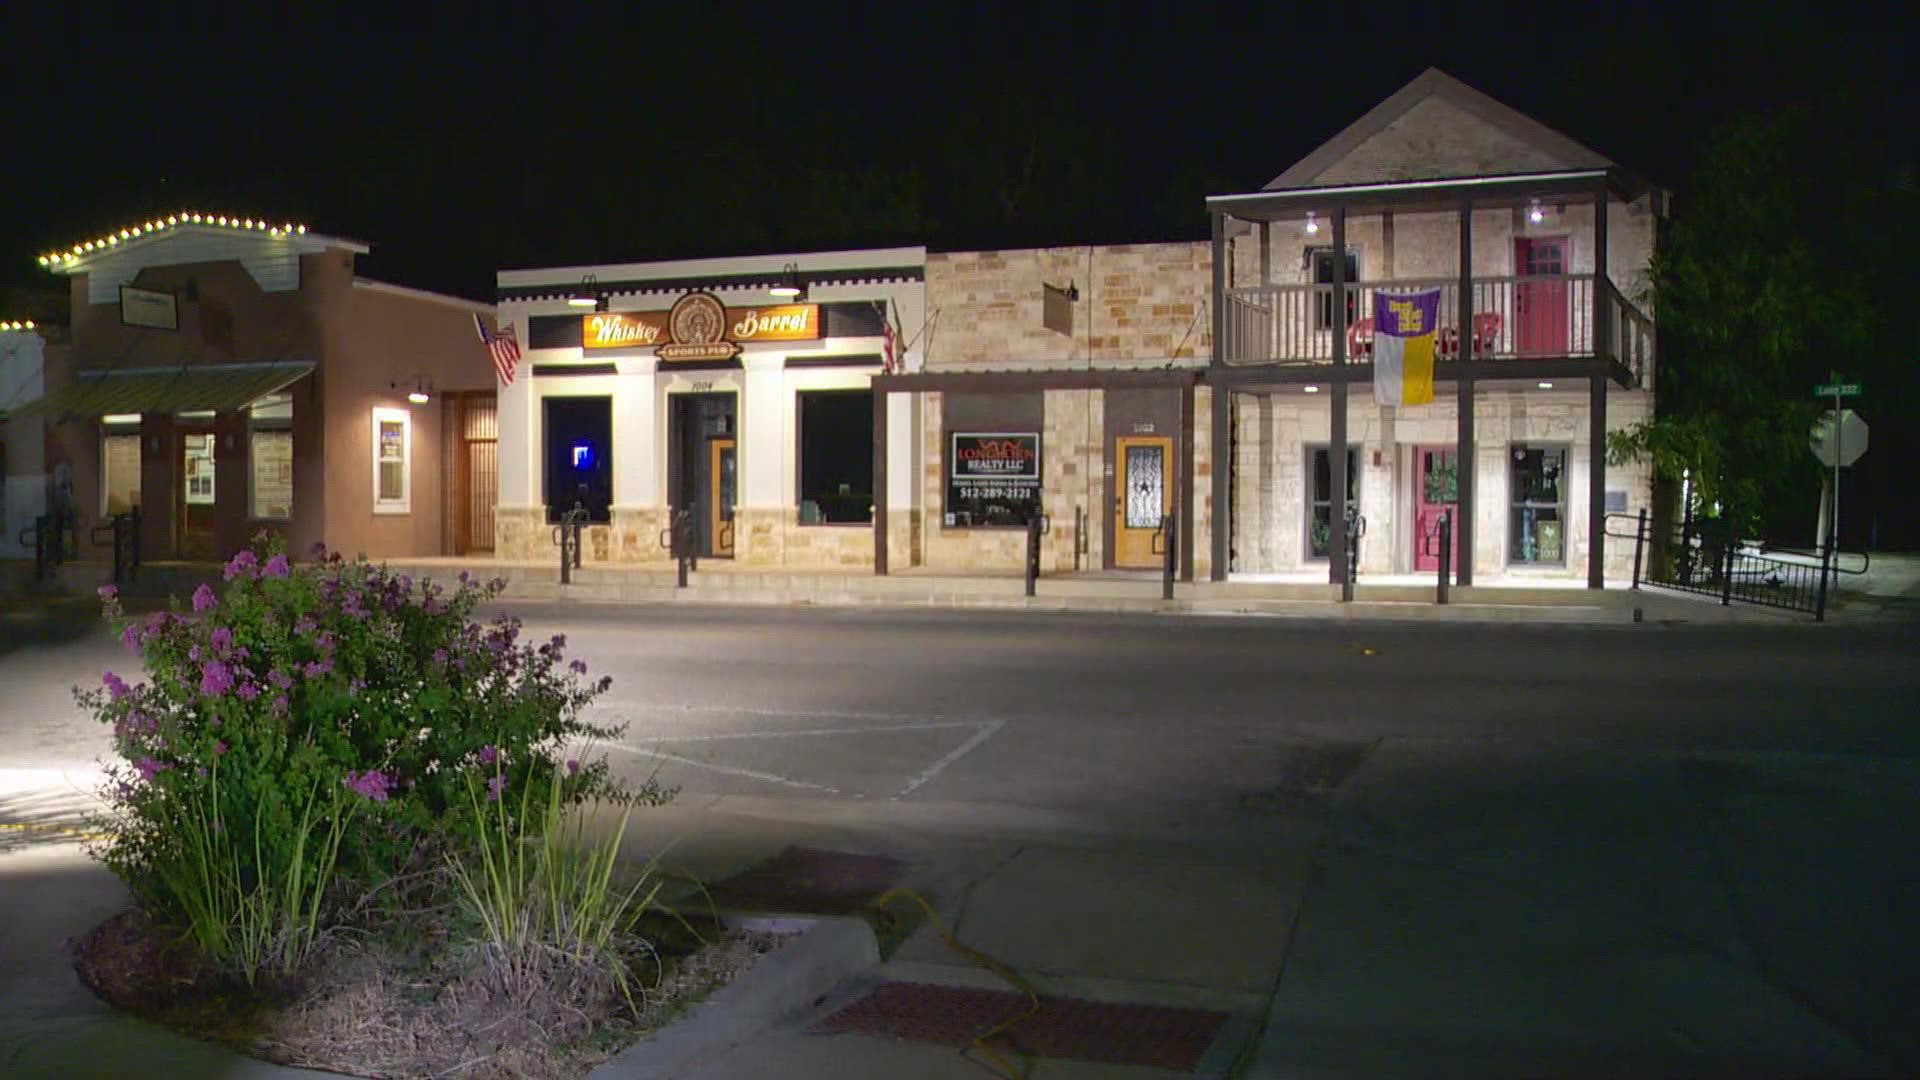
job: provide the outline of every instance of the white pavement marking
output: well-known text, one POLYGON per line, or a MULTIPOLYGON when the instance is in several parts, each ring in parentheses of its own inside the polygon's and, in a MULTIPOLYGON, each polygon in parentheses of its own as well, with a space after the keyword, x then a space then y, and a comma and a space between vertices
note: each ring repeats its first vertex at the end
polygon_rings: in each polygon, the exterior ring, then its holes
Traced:
POLYGON ((759 708, 743 706, 684 705, 638 701, 601 701, 594 704, 593 709, 613 712, 625 709, 658 714, 706 714, 775 717, 807 717, 857 721, 870 720, 925 723, 929 722, 982 724, 987 720, 949 721, 917 714, 800 709, 759 708))
POLYGON ((637 746, 667 743, 695 743, 719 741, 773 738, 792 736, 819 736, 929 730, 959 727, 979 728, 983 723, 976 721, 942 721, 930 723, 808 729, 678 736, 668 735, 634 741, 631 745, 637 746))
POLYGON ((654 749, 611 743, 610 747, 638 755, 650 755, 661 759, 710 770, 798 788, 819 791, 831 794, 843 794, 839 790, 829 786, 794 779, 756 770, 732 766, 720 765, 668 753, 654 749))
POLYGON ((976 734, 915 778, 891 798, 897 800, 907 795, 934 778, 949 766, 982 744, 1005 725, 1005 719, 996 719, 989 722, 976 734))

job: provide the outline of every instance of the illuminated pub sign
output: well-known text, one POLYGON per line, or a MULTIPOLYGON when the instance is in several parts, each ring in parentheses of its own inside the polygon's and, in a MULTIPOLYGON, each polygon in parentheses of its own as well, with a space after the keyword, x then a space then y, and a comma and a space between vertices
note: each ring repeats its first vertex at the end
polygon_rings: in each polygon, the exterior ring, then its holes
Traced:
POLYGON ((820 307, 811 303, 754 307, 728 307, 710 293, 694 292, 683 295, 668 311, 598 313, 583 317, 582 342, 585 350, 652 347, 662 360, 702 360, 727 359, 739 353, 744 343, 815 340, 821 336, 820 307))
POLYGON ((1022 526, 1041 511, 1041 469, 1040 436, 1038 432, 953 432, 947 466, 948 478, 944 523, 949 527, 999 527, 1022 526))

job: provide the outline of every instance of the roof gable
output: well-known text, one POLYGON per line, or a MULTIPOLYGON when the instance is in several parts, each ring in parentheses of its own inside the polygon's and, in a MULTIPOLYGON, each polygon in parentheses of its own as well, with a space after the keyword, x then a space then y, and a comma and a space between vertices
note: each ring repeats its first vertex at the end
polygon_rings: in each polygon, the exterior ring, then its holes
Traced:
POLYGON ((1591 149, 1434 68, 1429 69, 1267 184, 1269 190, 1337 184, 1468 177, 1613 166, 1613 162, 1591 149))

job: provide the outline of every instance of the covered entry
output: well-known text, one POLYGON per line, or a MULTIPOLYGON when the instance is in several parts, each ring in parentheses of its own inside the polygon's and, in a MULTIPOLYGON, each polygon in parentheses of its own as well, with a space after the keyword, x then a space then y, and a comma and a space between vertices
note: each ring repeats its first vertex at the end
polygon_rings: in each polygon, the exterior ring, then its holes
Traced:
POLYGON ((735 393, 712 392, 670 395, 669 472, 669 509, 677 526, 672 532, 672 551, 707 557, 732 557, 735 549, 735 510, 738 492, 738 438, 735 393))

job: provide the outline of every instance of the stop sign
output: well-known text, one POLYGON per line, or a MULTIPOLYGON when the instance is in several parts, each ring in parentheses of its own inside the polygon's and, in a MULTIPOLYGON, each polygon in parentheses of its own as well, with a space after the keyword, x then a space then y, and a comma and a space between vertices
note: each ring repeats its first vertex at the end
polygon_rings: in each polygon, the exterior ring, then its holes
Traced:
POLYGON ((1835 430, 1834 415, 1830 410, 1816 421, 1810 432, 1809 446, 1821 463, 1828 468, 1850 466, 1862 456, 1868 447, 1868 425, 1851 409, 1840 411, 1837 438, 1835 430))

